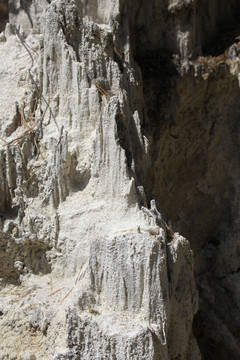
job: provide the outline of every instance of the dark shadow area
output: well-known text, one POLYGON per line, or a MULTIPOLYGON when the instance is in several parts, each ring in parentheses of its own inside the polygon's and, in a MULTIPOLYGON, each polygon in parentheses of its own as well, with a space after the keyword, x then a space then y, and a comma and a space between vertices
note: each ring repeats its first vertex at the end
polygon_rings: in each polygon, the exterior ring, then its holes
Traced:
POLYGON ((14 238, 2 234, 0 237, 0 262, 1 266, 0 271, 0 277, 3 283, 8 284, 20 285, 20 274, 32 273, 38 275, 42 275, 47 274, 51 272, 51 266, 50 262, 47 257, 47 253, 50 249, 46 244, 38 242, 33 243, 30 241, 23 244, 16 242, 14 238))
POLYGON ((239 144, 238 134, 240 133, 240 106, 239 101, 240 91, 237 78, 225 73, 225 69, 220 69, 217 76, 213 75, 206 81, 200 78, 194 79, 193 73, 188 74, 184 79, 167 77, 167 70, 162 77, 156 77, 156 68, 153 73, 153 77, 149 77, 149 67, 147 73, 143 70, 143 76, 147 74, 148 78, 144 81, 147 103, 148 115, 151 123, 152 135, 152 164, 147 177, 146 187, 149 193, 154 193, 158 196, 161 207, 166 215, 175 225, 175 229, 190 239, 194 239, 192 246, 195 251, 199 252, 203 247, 218 246, 224 231, 228 232, 234 222, 234 204, 238 195, 234 180, 240 175, 238 150, 239 144), (164 82, 163 87, 159 86, 158 82, 164 82), (169 79, 164 81, 164 75, 169 79))
POLYGON ((142 71, 146 116, 142 125, 145 133, 150 130, 151 163, 149 167, 144 186, 146 193, 156 195, 165 217, 171 221, 174 230, 178 231, 190 241, 195 257, 195 273, 200 296, 200 307, 194 323, 194 331, 204 360, 217 359, 239 359, 239 343, 240 321, 236 315, 240 311, 238 301, 233 300, 234 289, 240 281, 236 274, 239 267, 239 233, 240 229, 239 198, 240 158, 239 154, 240 142, 240 91, 237 77, 232 76, 225 65, 217 67, 213 72, 206 75, 204 80, 200 72, 197 77, 192 68, 181 78, 173 61, 174 55, 179 57, 176 30, 180 29, 190 33, 189 42, 189 57, 202 55, 215 56, 225 52, 237 39, 239 27, 239 1, 215 1, 209 2, 205 1, 193 1, 195 8, 189 8, 185 15, 183 9, 170 14, 162 2, 155 8, 156 3, 139 2, 134 9, 129 9, 128 16, 135 12, 130 19, 133 56, 142 71))
POLYGON ((213 360, 217 359, 222 360, 238 360, 240 356, 240 350, 237 344, 231 334, 227 339, 224 333, 225 332, 219 333, 219 328, 224 327, 224 325, 219 318, 217 323, 216 320, 216 316, 214 313, 214 309, 209 309, 201 310, 197 313, 194 319, 193 326, 193 331, 198 343, 203 360, 213 360), (208 325, 211 323, 211 326, 208 325))
POLYGON ((83 191, 87 186, 91 177, 91 174, 90 169, 84 169, 86 170, 80 172, 77 168, 78 163, 76 154, 71 156, 71 162, 69 174, 70 191, 76 192, 81 191, 83 191))
POLYGON ((33 0, 20 0, 20 6, 16 8, 16 4, 14 0, 9 0, 8 3, 9 9, 9 13, 16 16, 17 15, 22 11, 24 11, 27 15, 28 19, 30 23, 31 28, 33 28, 33 21, 31 13, 32 1, 33 0))
POLYGON ((160 77, 156 76, 158 69, 152 65, 145 68, 142 64, 145 96, 152 132, 152 140, 151 153, 152 163, 147 175, 145 185, 146 192, 156 194, 164 215, 171 220, 174 230, 179 232, 189 240, 195 255, 195 273, 200 291, 200 312, 205 318, 204 326, 198 324, 204 334, 198 341, 204 359, 239 359, 239 350, 233 339, 237 339, 240 329, 239 321, 236 317, 237 305, 233 308, 232 289, 230 285, 226 292, 220 278, 229 276, 238 269, 239 255, 239 239, 237 235, 239 231, 239 211, 238 207, 239 197, 238 181, 240 174, 239 138, 240 134, 240 92, 238 80, 223 68, 218 69, 217 73, 210 75, 208 79, 195 78, 192 71, 183 78, 169 75, 166 69, 160 77))
POLYGON ((9 14, 8 1, 6 0, 0 0, 0 33, 5 30, 5 27, 7 23, 9 20, 9 14))
POLYGON ((73 17, 73 19, 68 12, 66 12, 64 7, 62 7, 61 15, 60 20, 60 26, 64 35, 65 35, 65 39, 68 44, 68 45, 72 47, 75 53, 77 61, 80 61, 81 54, 79 52, 79 44, 81 43, 82 39, 82 20, 79 16, 79 14, 76 8, 74 8, 73 17), (75 28, 79 31, 72 31, 72 27, 77 27, 75 28))
POLYGON ((32 21, 30 9, 32 4, 32 0, 20 0, 20 9, 26 12, 27 15, 32 28, 33 28, 33 21, 32 21))
POLYGON ((203 46, 203 55, 210 56, 208 55, 214 56, 218 56, 226 51, 233 43, 240 42, 240 4, 236 4, 231 18, 226 20, 226 23, 222 19, 218 25, 219 30, 216 35, 214 41, 208 42, 203 46))

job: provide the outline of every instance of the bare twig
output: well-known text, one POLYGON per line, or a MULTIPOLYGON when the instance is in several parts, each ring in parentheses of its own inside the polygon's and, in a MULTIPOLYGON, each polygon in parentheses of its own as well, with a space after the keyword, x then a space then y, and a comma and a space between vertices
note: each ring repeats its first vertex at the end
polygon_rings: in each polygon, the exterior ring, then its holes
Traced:
POLYGON ((43 165, 44 165, 44 161, 43 160, 41 164, 40 164, 38 169, 33 173, 32 174, 27 180, 27 182, 39 171, 40 171, 43 165))
MULTIPOLYGON (((9 145, 7 146, 14 144, 26 136, 32 133, 34 129, 35 129, 37 125, 41 124, 44 118, 45 114, 47 110, 47 106, 41 118, 38 119, 32 127, 27 130, 19 136, 8 142, 2 138, 0 138, 5 144, 5 145, 9 145)), ((37 129, 35 131, 39 128, 37 126, 37 129)))
POLYGON ((88 312, 92 314, 96 314, 94 315, 100 314, 99 311, 96 310, 91 308, 88 308, 88 312))
POLYGON ((69 295, 72 291, 74 287, 73 285, 72 287, 68 292, 62 299, 60 302, 61 305, 63 302, 69 295))
POLYGON ((110 97, 109 93, 105 90, 97 83, 93 84, 96 86, 101 95, 104 95, 108 100, 110 97))
MULTIPOLYGON (((23 39, 20 33, 18 28, 16 28, 16 33, 19 39, 24 47, 28 53, 31 59, 31 65, 29 69, 28 68, 29 75, 32 81, 36 88, 39 95, 43 100, 47 106, 48 109, 49 107, 50 114, 54 120, 55 124, 60 133, 60 131, 59 127, 56 121, 55 117, 49 104, 45 98, 42 94, 40 90, 38 85, 34 79, 33 75, 32 75, 31 71, 34 65, 34 60, 32 55, 29 49, 33 50, 23 39)), ((46 112, 45 110, 44 114, 46 112)), ((42 120, 43 122, 43 119, 42 120)))
POLYGON ((64 289, 64 287, 61 288, 56 290, 48 295, 49 297, 54 295, 64 289))

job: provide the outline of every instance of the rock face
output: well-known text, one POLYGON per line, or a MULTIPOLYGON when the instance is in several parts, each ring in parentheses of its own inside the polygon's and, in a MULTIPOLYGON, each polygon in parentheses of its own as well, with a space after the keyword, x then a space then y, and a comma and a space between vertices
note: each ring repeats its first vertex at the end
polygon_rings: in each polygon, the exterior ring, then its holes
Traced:
POLYGON ((1 16, 0 21, 0 71, 1 77, 0 100, 0 279, 0 359, 186 359, 239 358, 239 298, 238 181, 239 71, 238 42, 229 48, 238 33, 232 16, 239 13, 237 1, 156 1, 32 0, 24 1, 0 1, 1 16), (197 283, 201 300, 198 306, 197 283), (173 227, 168 224, 165 216, 170 219, 173 227))

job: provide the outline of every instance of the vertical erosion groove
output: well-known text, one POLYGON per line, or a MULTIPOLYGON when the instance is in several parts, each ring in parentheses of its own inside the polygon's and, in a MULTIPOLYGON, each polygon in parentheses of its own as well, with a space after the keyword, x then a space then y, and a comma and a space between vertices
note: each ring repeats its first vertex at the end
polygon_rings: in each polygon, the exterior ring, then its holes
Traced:
POLYGON ((151 161, 145 181, 145 188, 148 194, 157 194, 160 206, 166 218, 171 220, 174 230, 178 231, 190 241, 195 257, 195 274, 200 296, 200 309, 194 321, 194 332, 204 359, 237 359, 240 355, 239 337, 240 327, 238 316, 239 310, 239 299, 235 288, 239 286, 239 201, 239 180, 240 176, 239 159, 240 110, 238 77, 232 75, 228 66, 222 63, 203 75, 196 72, 196 68, 189 66, 190 62, 201 55, 203 60, 213 56, 221 56, 240 34, 238 21, 240 13, 238 1, 216 1, 210 3, 205 1, 179 2, 170 5, 165 1, 140 1, 134 6, 126 6, 130 27, 130 39, 134 57, 142 72, 146 111, 145 126, 151 130, 151 161), (176 60, 181 62, 180 72, 176 65, 176 60), (188 64, 184 70, 183 63, 188 64))

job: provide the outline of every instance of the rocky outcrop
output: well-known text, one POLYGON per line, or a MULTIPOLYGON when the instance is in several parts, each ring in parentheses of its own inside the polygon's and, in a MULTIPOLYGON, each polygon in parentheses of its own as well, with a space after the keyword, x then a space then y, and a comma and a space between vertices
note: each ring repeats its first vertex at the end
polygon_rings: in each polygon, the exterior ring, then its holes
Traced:
POLYGON ((0 303, 1 339, 0 355, 4 359, 184 359, 196 359, 225 356, 227 352, 237 359, 239 353, 237 307, 233 309, 233 298, 237 305, 238 295, 236 289, 238 285, 237 234, 238 185, 237 142, 239 109, 238 102, 238 44, 232 47, 221 56, 215 52, 230 41, 231 34, 217 43, 217 37, 224 19, 226 27, 238 9, 236 2, 165 1, 150 2, 57 0, 51 1, 14 1, 3 3, 6 16, 0 19, 3 32, 0 37, 1 58, 0 137, 0 242, 1 282, 0 303), (198 295, 195 278, 200 292, 200 305, 198 314, 198 295), (160 213, 159 204, 165 215, 160 213), (187 237, 190 243, 180 233, 187 237))

